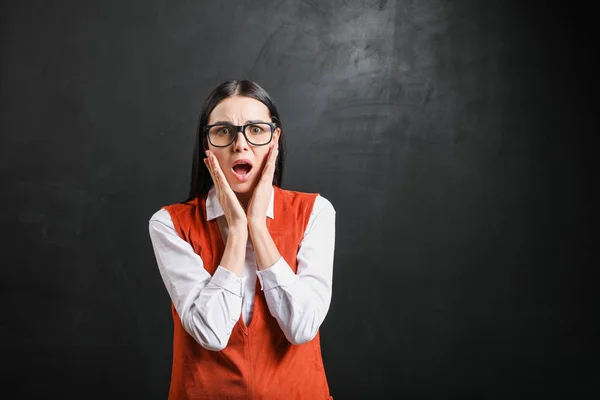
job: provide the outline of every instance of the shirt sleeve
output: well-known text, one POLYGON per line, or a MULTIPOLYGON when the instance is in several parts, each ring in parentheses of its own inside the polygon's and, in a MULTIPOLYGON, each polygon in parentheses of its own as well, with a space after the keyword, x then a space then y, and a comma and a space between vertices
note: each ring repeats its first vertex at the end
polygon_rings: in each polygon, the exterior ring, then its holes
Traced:
POLYGON ((162 280, 186 331, 201 345, 210 350, 219 351, 226 347, 233 328, 240 316, 244 289, 244 279, 236 276, 233 272, 219 266, 212 277, 204 267, 202 259, 196 254, 191 245, 177 234, 168 210, 160 209, 149 219, 149 233, 162 280))
POLYGON ((277 321, 289 341, 294 344, 301 344, 312 340, 316 335, 329 310, 332 293, 332 282, 335 240, 335 210, 330 202, 322 196, 317 196, 306 230, 297 255, 297 271, 296 275, 282 256, 272 267, 257 272, 270 312, 277 321))

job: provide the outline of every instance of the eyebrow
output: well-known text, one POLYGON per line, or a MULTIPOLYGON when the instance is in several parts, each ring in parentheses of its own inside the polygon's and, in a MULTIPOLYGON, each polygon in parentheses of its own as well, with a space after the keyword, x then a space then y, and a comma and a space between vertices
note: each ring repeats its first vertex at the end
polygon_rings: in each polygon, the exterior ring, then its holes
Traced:
MULTIPOLYGON (((228 121, 217 121, 210 125, 224 124, 229 125, 233 125, 232 122, 228 121)), ((256 120, 248 120, 243 123, 245 124, 257 123, 262 122, 268 122, 270 121, 256 120)))

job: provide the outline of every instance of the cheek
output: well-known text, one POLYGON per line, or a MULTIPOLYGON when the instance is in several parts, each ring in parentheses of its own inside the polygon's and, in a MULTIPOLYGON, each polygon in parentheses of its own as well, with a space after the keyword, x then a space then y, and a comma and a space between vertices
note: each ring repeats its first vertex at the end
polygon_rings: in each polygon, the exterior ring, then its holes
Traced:
POLYGON ((257 164, 261 166, 262 167, 264 167, 264 165, 268 157, 268 151, 261 151, 260 153, 256 154, 256 158, 257 164))
POLYGON ((211 150, 217 159, 219 165, 224 172, 227 168, 227 161, 228 163, 227 157, 225 157, 222 153, 214 148, 211 149, 211 150))

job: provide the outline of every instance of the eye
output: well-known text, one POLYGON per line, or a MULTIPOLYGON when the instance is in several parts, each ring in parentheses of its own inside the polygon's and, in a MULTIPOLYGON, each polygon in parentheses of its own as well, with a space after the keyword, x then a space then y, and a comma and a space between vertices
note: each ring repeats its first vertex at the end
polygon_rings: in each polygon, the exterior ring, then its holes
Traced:
POLYGON ((257 125, 254 125, 250 127, 250 130, 252 134, 261 134, 263 132, 263 128, 257 125))
POLYGON ((218 130, 218 134, 222 135, 226 135, 230 134, 230 128, 228 127, 222 127, 218 130))

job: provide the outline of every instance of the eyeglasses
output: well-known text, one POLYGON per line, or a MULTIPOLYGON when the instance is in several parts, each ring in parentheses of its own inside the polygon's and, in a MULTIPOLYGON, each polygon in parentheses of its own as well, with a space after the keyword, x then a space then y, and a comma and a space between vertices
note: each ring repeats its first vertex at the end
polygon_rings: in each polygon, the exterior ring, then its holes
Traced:
POLYGON ((232 144, 237 138, 238 132, 242 132, 247 142, 255 146, 263 146, 269 144, 273 137, 273 133, 276 128, 276 124, 271 122, 266 122, 259 121, 239 126, 228 124, 220 124, 208 125, 204 127, 204 131, 208 138, 210 144, 216 147, 226 147, 232 144))

